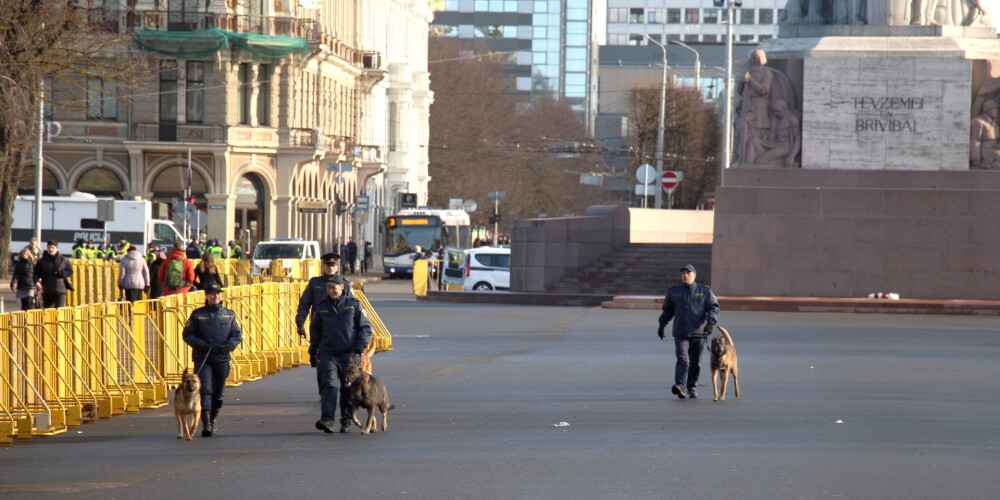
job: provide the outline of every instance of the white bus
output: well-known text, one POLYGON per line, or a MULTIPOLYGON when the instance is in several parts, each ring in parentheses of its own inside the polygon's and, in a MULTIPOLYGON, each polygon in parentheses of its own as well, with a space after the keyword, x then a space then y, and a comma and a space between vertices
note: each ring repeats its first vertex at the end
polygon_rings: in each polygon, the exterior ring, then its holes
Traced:
POLYGON ((436 258, 439 251, 445 247, 454 247, 466 249, 471 248, 471 234, 470 219, 468 213, 462 210, 452 210, 421 208, 417 209, 404 209, 395 215, 387 217, 384 223, 384 250, 383 254, 384 270, 390 277, 412 274, 414 261, 418 250, 426 257, 436 258))

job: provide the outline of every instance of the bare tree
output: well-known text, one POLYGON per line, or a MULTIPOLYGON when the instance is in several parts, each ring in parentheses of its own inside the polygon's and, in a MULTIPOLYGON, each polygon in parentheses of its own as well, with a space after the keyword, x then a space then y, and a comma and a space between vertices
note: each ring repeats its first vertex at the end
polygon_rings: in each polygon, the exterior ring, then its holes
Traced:
MULTIPOLYGON (((682 171, 685 179, 679 183, 672 196, 672 206, 676 208, 694 209, 702 200, 705 193, 713 191, 720 178, 720 166, 719 157, 721 124, 718 115, 701 98, 700 92, 691 88, 667 87, 664 127, 664 170, 682 171)), ((628 98, 631 122, 634 127, 634 146, 637 151, 636 165, 643 163, 655 164, 661 91, 658 87, 637 86, 630 89, 628 98)))
POLYGON ((486 196, 489 191, 503 191, 507 196, 500 201, 501 232, 509 233, 513 220, 546 214, 556 216, 581 213, 587 206, 600 202, 602 194, 598 187, 580 185, 580 173, 592 170, 601 158, 579 153, 578 145, 586 140, 585 125, 567 103, 549 96, 529 96, 515 91, 510 79, 502 75, 500 59, 504 54, 491 53, 485 45, 433 37, 430 42, 431 85, 435 98, 430 117, 430 173, 432 177, 430 204, 446 207, 450 198, 474 199, 481 208, 471 215, 474 226, 487 226, 494 202, 486 196))
MULTIPOLYGON (((135 73, 134 68, 144 61, 131 48, 131 38, 117 34, 117 25, 110 26, 105 16, 92 20, 92 11, 75 1, 35 0, 0 0, 0 180, 0 248, 7 249, 10 245, 13 204, 37 139, 38 121, 37 107, 45 97, 40 91, 44 78, 57 79, 77 85, 81 93, 89 77, 125 82, 135 73)), ((0 258, 0 275, 6 276, 9 260, 0 258)))

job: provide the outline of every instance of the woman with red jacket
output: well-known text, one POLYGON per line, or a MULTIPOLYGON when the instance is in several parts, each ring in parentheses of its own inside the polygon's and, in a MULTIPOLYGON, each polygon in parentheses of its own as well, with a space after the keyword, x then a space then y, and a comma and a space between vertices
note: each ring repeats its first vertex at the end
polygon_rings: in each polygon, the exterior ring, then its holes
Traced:
POLYGON ((157 276, 158 280, 163 284, 163 296, 176 294, 187 293, 190 289, 196 278, 193 265, 186 257, 184 241, 176 240, 167 258, 160 267, 157 276), (181 262, 178 264, 170 265, 176 260, 181 262))

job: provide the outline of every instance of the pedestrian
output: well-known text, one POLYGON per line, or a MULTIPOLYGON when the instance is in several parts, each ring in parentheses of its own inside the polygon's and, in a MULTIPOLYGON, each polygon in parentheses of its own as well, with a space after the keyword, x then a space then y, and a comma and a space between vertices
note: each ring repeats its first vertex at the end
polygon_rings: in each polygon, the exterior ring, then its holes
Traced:
POLYGON ((212 437, 217 431, 217 417, 223 405, 225 384, 229 374, 231 354, 242 341, 242 330, 236 319, 236 313, 232 310, 222 306, 222 285, 212 282, 205 291, 205 305, 192 312, 183 330, 183 339, 192 349, 192 359, 201 383, 201 419, 203 423, 202 437, 212 437))
POLYGON ((362 265, 362 273, 368 272, 372 265, 372 246, 371 242, 364 242, 363 248, 362 265))
POLYGON ((137 247, 133 245, 126 251, 126 255, 122 257, 119 264, 118 281, 118 286, 123 292, 124 298, 129 302, 134 302, 142 299, 144 290, 150 289, 150 273, 148 265, 140 254, 137 247))
POLYGON ((239 259, 243 257, 243 251, 239 244, 234 240, 230 240, 228 244, 230 248, 230 258, 239 259))
POLYGON ((346 261, 346 270, 348 270, 351 275, 355 274, 355 263, 357 259, 358 255, 358 249, 357 244, 352 240, 354 239, 350 237, 345 247, 346 249, 346 253, 345 257, 346 261))
POLYGON ((201 246, 199 241, 195 239, 188 244, 186 248, 186 258, 193 260, 200 259, 204 253, 201 246))
POLYGON ((161 283, 163 287, 163 295, 169 295, 187 293, 194 282, 196 278, 193 265, 185 256, 185 246, 183 240, 176 240, 168 257, 160 267, 158 271, 157 278, 161 283))
POLYGON ((24 311, 30 310, 35 308, 35 301, 36 291, 34 277, 35 258, 30 249, 25 248, 20 252, 18 260, 14 264, 11 284, 11 288, 15 293, 15 298, 21 300, 21 310, 24 311))
POLYGON ((311 329, 309 353, 311 366, 316 368, 318 388, 321 399, 321 418, 315 424, 316 428, 327 433, 334 433, 339 389, 340 421, 339 433, 349 432, 352 419, 352 410, 345 378, 349 362, 362 354, 371 340, 371 325, 359 300, 344 293, 346 282, 342 276, 334 274, 327 277, 325 285, 326 296, 317 304, 313 318, 316 328, 311 329))
POLYGON ((149 266, 149 270, 151 278, 151 281, 149 293, 149 299, 156 299, 163 296, 163 287, 162 283, 158 278, 159 271, 166 259, 165 253, 159 252, 153 262, 149 266))
POLYGON ((194 271, 196 277, 194 283, 197 290, 207 290, 210 284, 217 283, 224 286, 216 264, 213 252, 205 252, 194 271))
POLYGON ((680 399, 689 398, 697 398, 696 386, 700 372, 700 358, 706 344, 706 340, 718 322, 720 306, 710 288, 696 283, 696 268, 688 263, 680 269, 681 284, 670 288, 665 296, 659 321, 658 336, 663 340, 665 326, 673 319, 673 334, 676 358, 674 384, 670 390, 680 399))
POLYGON ((34 259, 36 262, 41 258, 42 254, 39 241, 36 237, 32 237, 29 243, 22 250, 26 249, 32 252, 34 259))
MULTIPOLYGON (((339 275, 340 255, 335 253, 328 253, 321 256, 321 276, 311 278, 299 301, 296 318, 297 331, 300 336, 306 338, 306 332, 304 326, 306 319, 310 317, 310 308, 314 316, 317 304, 327 297, 326 283, 329 276, 339 275)), ((345 279, 345 295, 351 295, 350 282, 345 279)), ((317 326, 316 321, 310 321, 310 334, 317 326)))
POLYGON ((72 284, 68 280, 73 274, 71 263, 65 256, 60 255, 57 240, 49 240, 45 254, 36 262, 33 271, 33 278, 36 288, 36 293, 40 292, 44 308, 65 307, 67 291, 72 290, 72 284))

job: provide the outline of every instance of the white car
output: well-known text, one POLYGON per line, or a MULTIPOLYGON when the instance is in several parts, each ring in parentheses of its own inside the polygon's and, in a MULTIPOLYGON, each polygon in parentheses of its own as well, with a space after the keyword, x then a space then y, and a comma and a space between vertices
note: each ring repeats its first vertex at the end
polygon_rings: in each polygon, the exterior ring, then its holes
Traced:
POLYGON ((268 273, 272 259, 294 259, 298 260, 313 259, 320 259, 319 243, 313 240, 291 239, 272 239, 260 242, 255 245, 252 256, 252 274, 268 273))
POLYGON ((505 290, 510 288, 510 274, 511 250, 509 246, 476 247, 468 250, 465 262, 465 275, 463 289, 478 291, 505 290))

